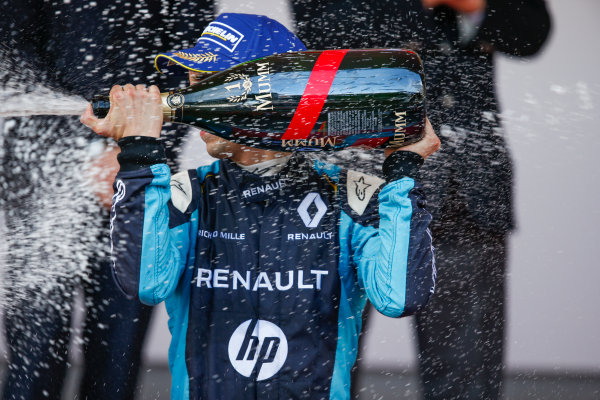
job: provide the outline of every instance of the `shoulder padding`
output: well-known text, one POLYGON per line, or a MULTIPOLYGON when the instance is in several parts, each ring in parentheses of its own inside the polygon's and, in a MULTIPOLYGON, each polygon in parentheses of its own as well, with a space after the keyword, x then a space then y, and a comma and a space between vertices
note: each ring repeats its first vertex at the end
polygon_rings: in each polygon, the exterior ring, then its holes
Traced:
POLYGON ((182 171, 172 176, 170 181, 171 191, 171 201, 174 207, 180 211, 180 212, 185 213, 193 198, 192 191, 192 186, 188 171, 182 171))
POLYGON ((382 184, 386 181, 375 176, 364 174, 358 171, 348 170, 346 182, 347 202, 351 209, 359 215, 363 214, 373 195, 382 184))

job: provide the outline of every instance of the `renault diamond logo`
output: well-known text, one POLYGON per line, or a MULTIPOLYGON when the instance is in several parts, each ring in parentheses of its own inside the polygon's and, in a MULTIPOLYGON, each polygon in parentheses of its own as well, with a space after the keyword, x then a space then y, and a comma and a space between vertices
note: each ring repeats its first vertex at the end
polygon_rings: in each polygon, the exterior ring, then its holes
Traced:
POLYGON ((319 223, 327 211, 327 207, 319 194, 320 193, 312 192, 305 197, 297 209, 300 216, 306 227, 312 228, 317 227, 319 223), (311 218, 309 211, 313 203, 316 208, 316 213, 311 218))
POLYGON ((288 353, 288 346, 286 337, 282 330, 276 325, 268 321, 252 319, 244 322, 235 330, 230 339, 228 347, 228 353, 230 361, 237 372, 246 377, 254 377, 258 381, 264 380, 270 378, 278 372, 286 361, 288 353))

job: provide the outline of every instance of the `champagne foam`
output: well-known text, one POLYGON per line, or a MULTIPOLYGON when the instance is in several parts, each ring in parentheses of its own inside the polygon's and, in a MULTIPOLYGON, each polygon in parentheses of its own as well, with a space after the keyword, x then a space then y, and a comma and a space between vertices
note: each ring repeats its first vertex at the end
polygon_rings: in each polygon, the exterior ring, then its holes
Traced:
MULTIPOLYGON (((93 284, 91 270, 104 257, 109 246, 103 233, 107 229, 101 216, 101 207, 93 191, 95 182, 102 171, 92 163, 97 154, 92 153, 91 131, 74 118, 50 117, 82 114, 89 103, 81 96, 68 95, 45 84, 44 75, 15 57, 0 44, 0 137, 0 187, 2 191, 0 198, 0 267, 0 313, 7 315, 26 315, 32 310, 44 310, 51 318, 70 318, 75 292, 82 282, 93 284), (26 118, 34 116, 49 116, 46 118, 26 118)), ((39 333, 36 326, 22 327, 33 336, 39 333)))
POLYGON ((0 117, 22 117, 38 115, 81 115, 86 109, 88 103, 83 97, 66 95, 56 92, 44 86, 37 86, 29 92, 23 92, 15 88, 4 88, 0 93, 0 117))

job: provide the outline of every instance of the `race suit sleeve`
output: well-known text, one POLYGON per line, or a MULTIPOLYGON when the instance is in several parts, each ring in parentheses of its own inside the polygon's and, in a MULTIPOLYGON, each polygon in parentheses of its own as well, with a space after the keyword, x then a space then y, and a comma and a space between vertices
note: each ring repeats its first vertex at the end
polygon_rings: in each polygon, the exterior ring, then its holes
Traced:
POLYGON ((113 272, 118 285, 129 297, 138 296, 143 303, 151 305, 157 304, 174 294, 184 270, 190 244, 189 207, 192 202, 191 178, 193 174, 188 171, 180 173, 175 185, 176 196, 172 196, 171 186, 173 182, 162 146, 156 138, 142 137, 127 137, 119 141, 121 152, 118 157, 121 168, 116 178, 114 186, 115 191, 111 213, 111 252, 113 260, 113 272))
MULTIPOLYGON (((419 185, 409 175, 415 174, 423 160, 416 153, 396 152, 406 154, 399 154, 386 160, 384 171, 388 182, 376 189, 361 215, 357 215, 357 207, 352 208, 351 248, 353 252, 353 261, 356 267, 358 284, 366 293, 368 298, 379 312, 387 316, 400 317, 412 314, 427 304, 435 284, 435 265, 431 234, 429 228, 431 216, 425 207, 426 201, 419 185)), ((363 181, 375 187, 375 183, 348 175, 347 186, 349 203, 360 194, 357 190, 363 181)))

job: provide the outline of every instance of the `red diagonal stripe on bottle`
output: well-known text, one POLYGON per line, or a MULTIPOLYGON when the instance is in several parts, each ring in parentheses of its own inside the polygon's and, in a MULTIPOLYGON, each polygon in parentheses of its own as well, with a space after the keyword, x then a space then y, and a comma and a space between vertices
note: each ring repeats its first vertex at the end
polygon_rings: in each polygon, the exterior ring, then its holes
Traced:
POLYGON ((348 50, 326 50, 320 54, 314 66, 303 94, 293 117, 282 138, 283 140, 300 139, 306 139, 312 130, 320 114, 338 69, 343 58, 348 50))

